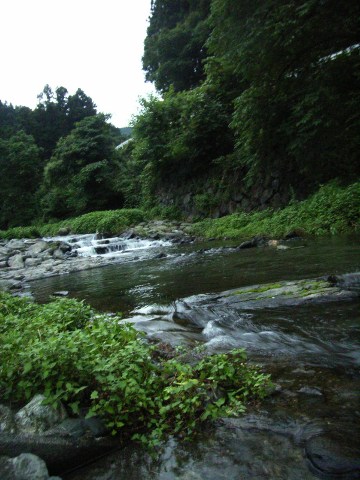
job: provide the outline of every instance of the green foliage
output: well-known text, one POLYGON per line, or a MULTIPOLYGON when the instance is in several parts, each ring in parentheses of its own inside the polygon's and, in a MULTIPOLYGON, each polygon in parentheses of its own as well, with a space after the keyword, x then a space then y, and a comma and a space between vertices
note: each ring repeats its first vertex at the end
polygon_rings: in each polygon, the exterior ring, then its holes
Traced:
POLYGON ((140 180, 143 201, 146 207, 152 206, 151 202, 156 201, 156 189, 170 184, 180 184, 206 172, 216 159, 229 153, 233 147, 233 139, 228 127, 230 119, 228 108, 217 94, 207 87, 200 87, 190 91, 176 94, 172 91, 168 92, 163 99, 152 97, 147 100, 143 100, 143 111, 135 120, 133 129, 134 143, 132 154, 133 160, 140 170, 140 180))
POLYGON ((32 226, 12 228, 4 231, 0 231, 0 238, 8 239, 17 238, 29 238, 49 236, 56 236, 61 228, 68 228, 71 232, 76 234, 93 233, 120 234, 127 228, 136 224, 144 220, 145 216, 144 212, 139 209, 120 209, 122 210, 98 211, 92 212, 78 217, 72 218, 58 222, 32 226))
POLYGON ((51 87, 47 84, 38 96, 39 101, 37 107, 32 113, 31 123, 26 127, 26 131, 33 135, 38 146, 42 148, 45 160, 50 158, 56 145, 60 138, 67 136, 77 123, 87 117, 96 115, 96 106, 90 97, 89 98, 80 88, 72 95, 68 95, 67 89, 61 86, 56 88, 55 92, 52 91, 51 87))
POLYGON ((100 115, 88 117, 79 122, 68 136, 60 139, 52 157, 46 166, 44 173, 44 178, 42 206, 46 217, 63 217, 77 215, 90 211, 122 206, 123 201, 121 193, 116 191, 114 181, 117 169, 116 157, 111 129, 106 116, 100 115))
POLYGON ((26 299, 15 298, 0 292, 0 394, 2 399, 23 402, 37 393, 44 393, 48 402, 54 404, 61 400, 76 415, 81 407, 87 407, 89 416, 96 415, 103 417, 114 435, 122 428, 134 438, 154 446, 167 434, 177 434, 186 437, 192 434, 199 422, 225 415, 238 415, 244 412, 247 403, 264 397, 270 383, 268 376, 261 373, 253 366, 246 364, 246 356, 243 350, 235 350, 225 354, 205 356, 196 364, 185 363, 180 354, 169 359, 163 356, 156 346, 148 344, 140 333, 129 324, 121 322, 119 317, 94 314, 90 307, 79 301, 67 299, 57 300, 46 305, 38 305, 26 299))
POLYGON ((40 184, 42 172, 42 163, 39 148, 35 145, 33 137, 26 135, 22 130, 6 140, 0 139, 0 202, 1 206, 0 215, 0 228, 5 228, 20 225, 29 224, 35 215, 37 207, 36 202, 37 199, 35 194, 40 184))
POLYGON ((92 232, 107 233, 112 234, 121 232, 130 226, 138 223, 144 220, 144 213, 138 209, 124 209, 120 210, 92 212, 80 217, 71 222, 71 228, 77 233, 87 233, 92 232))
POLYGON ((360 181, 347 187, 341 187, 334 181, 320 188, 318 192, 302 202, 295 202, 284 208, 276 211, 270 210, 249 213, 241 212, 218 219, 208 219, 193 225, 193 234, 207 238, 244 238, 256 235, 266 235, 280 237, 291 231, 297 230, 312 235, 340 234, 360 231, 360 181))
POLYGON ((238 163, 247 167, 247 179, 250 184, 262 177, 271 170, 277 172, 298 191, 308 193, 313 187, 337 177, 349 180, 359 175, 359 117, 357 113, 359 106, 359 28, 360 8, 358 2, 349 1, 339 13, 338 3, 332 0, 323 3, 312 0, 302 1, 295 5, 293 1, 287 0, 280 2, 256 0, 252 2, 225 0, 213 0, 211 22, 214 27, 207 46, 212 54, 207 67, 208 80, 216 82, 217 88, 227 87, 229 76, 237 80, 231 86, 234 107, 231 125, 235 135, 238 163))
POLYGON ((194 0, 190 2, 186 0, 154 0, 152 4, 150 21, 144 45, 143 68, 146 72, 146 79, 155 83, 156 88, 163 92, 168 91, 171 86, 177 91, 187 90, 196 87, 204 78, 203 62, 206 56, 206 48, 205 44, 209 34, 210 28, 207 19, 210 9, 210 0, 194 0))
POLYGON ((177 207, 173 205, 174 206, 163 206, 157 205, 146 212, 146 217, 149 219, 158 219, 177 220, 181 220, 182 218, 182 214, 181 210, 177 207))

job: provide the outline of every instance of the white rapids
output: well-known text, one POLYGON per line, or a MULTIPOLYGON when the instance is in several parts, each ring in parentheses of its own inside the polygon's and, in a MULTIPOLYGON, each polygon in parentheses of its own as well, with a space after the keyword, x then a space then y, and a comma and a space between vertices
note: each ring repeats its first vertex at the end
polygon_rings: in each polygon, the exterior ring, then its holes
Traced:
POLYGON ((149 239, 133 238, 131 239, 123 237, 100 238, 95 234, 84 234, 80 235, 74 235, 50 237, 44 238, 45 241, 61 241, 72 246, 72 252, 76 251, 78 256, 85 257, 109 256, 113 257, 119 255, 129 254, 139 250, 147 250, 153 248, 159 248, 173 245, 170 241, 149 239))

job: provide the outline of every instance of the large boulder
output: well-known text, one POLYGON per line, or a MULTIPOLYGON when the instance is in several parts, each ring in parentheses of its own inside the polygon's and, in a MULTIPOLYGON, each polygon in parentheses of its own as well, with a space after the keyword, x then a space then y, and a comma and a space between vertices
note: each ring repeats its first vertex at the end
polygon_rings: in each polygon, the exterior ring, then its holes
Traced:
POLYGON ((34 433, 39 433, 44 432, 58 424, 68 417, 64 407, 60 404, 56 409, 50 405, 44 405, 45 396, 39 394, 34 396, 32 400, 20 410, 16 413, 15 418, 16 424, 19 430, 23 432, 34 433))
POLYGON ((64 259, 64 255, 63 251, 60 248, 56 249, 53 253, 53 258, 56 259, 62 260, 64 259))
POLYGON ((45 462, 37 456, 30 453, 23 453, 16 457, 12 458, 4 457, 0 457, 0 472, 1 480, 53 480, 57 479, 60 480, 59 477, 49 477, 49 475, 45 462))
POLYGON ((18 239, 11 239, 7 244, 7 248, 13 250, 25 250, 26 248, 26 244, 24 240, 18 239))
POLYGON ((29 249, 28 250, 28 254, 32 256, 35 256, 49 248, 49 244, 45 241, 44 240, 40 240, 35 243, 36 244, 31 245, 29 249))
POLYGON ((34 267, 40 265, 42 260, 39 258, 27 258, 25 261, 25 267, 28 268, 34 267))
POLYGON ((71 230, 70 227, 61 227, 58 232, 58 235, 61 236, 65 236, 69 234, 70 234, 71 230))
POLYGON ((23 255, 21 254, 15 254, 8 259, 8 264, 10 268, 17 269, 24 268, 24 262, 23 255))
POLYGON ((0 404, 0 433, 4 432, 11 433, 15 433, 16 431, 16 426, 13 412, 10 408, 4 405, 0 404))

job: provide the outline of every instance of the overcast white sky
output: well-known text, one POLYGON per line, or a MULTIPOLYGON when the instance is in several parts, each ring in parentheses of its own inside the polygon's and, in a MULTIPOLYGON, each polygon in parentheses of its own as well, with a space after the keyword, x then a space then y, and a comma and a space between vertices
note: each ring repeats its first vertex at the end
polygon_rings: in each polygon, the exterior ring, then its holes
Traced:
POLYGON ((0 35, 1 68, 0 79, 0 100, 17 105, 22 105, 34 108, 37 103, 37 96, 42 90, 45 84, 49 84, 54 91, 57 86, 65 86, 71 95, 80 87, 96 103, 99 112, 112 114, 112 123, 119 127, 127 126, 132 116, 138 109, 138 98, 154 91, 152 85, 145 82, 141 64, 141 58, 143 54, 143 42, 146 35, 151 0, 0 0, 0 16, 1 20, 0 35))

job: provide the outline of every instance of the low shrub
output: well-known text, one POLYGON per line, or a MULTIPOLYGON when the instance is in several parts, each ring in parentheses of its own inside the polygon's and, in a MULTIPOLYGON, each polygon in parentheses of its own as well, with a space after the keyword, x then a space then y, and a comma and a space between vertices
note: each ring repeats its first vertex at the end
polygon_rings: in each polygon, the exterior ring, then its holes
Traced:
POLYGON ((238 415, 244 412, 247 403, 264 397, 270 383, 269 377, 246 363, 246 353, 242 350, 235 350, 226 354, 204 356, 195 365, 184 362, 180 353, 171 357, 159 354, 159 349, 145 341, 144 336, 118 317, 99 315, 82 302, 70 299, 59 299, 46 305, 38 305, 26 299, 16 298, 0 292, 0 397, 5 401, 24 402, 37 393, 43 393, 51 405, 61 401, 76 415, 82 406, 88 408, 88 416, 97 415, 102 416, 113 434, 123 431, 131 434, 132 438, 154 446, 167 434, 192 435, 198 422, 224 415, 238 415))
POLYGON ((17 227, 4 231, 0 231, 0 238, 8 239, 15 238, 29 238, 51 236, 57 235, 60 229, 66 227, 73 233, 77 234, 92 233, 99 232, 97 233, 119 234, 127 228, 144 220, 144 212, 139 209, 121 209, 119 210, 99 211, 91 212, 75 218, 64 220, 59 222, 42 225, 26 227, 17 227))

